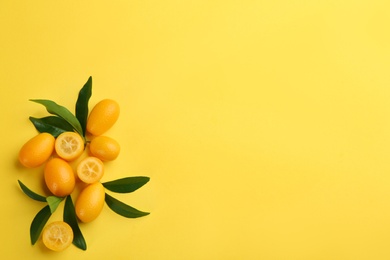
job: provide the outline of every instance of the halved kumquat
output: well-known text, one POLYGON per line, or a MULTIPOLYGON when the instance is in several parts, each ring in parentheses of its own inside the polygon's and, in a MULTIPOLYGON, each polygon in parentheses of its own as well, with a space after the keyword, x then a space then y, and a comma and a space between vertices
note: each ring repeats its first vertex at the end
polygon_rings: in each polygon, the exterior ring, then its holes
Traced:
POLYGON ((84 182, 89 184, 94 183, 100 180, 102 177, 104 173, 104 166, 102 161, 98 158, 90 156, 91 157, 87 157, 80 162, 77 167, 77 174, 80 180, 84 182))
POLYGON ((71 245, 74 236, 72 228, 66 222, 60 221, 56 221, 47 225, 42 232, 42 236, 43 244, 49 249, 55 251, 61 251, 65 249, 71 245))
POLYGON ((84 150, 84 142, 82 138, 78 133, 72 132, 64 132, 57 137, 55 143, 55 150, 58 156, 65 160, 70 161, 71 161, 77 158, 81 155, 84 150))

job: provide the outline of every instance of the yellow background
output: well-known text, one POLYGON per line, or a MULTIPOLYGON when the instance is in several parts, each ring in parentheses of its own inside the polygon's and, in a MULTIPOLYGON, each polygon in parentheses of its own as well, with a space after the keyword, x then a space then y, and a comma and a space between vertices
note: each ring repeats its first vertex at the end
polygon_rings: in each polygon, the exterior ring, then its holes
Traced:
MULTIPOLYGON (((364 259, 371 260, 390 259, 390 3, 386 0, 312 0, 214 0, 184 1, 124 0, 102 1, 2 0, 0 4, 0 39, 1 168, 0 195, 1 217, 0 253, 2 259, 187 259, 254 259, 275 260, 364 259), (93 79, 92 106, 104 98, 113 98, 121 104, 121 118, 107 134, 120 142, 122 150, 117 160, 107 164, 104 181, 127 176, 143 175, 151 177, 151 181, 135 193, 114 196, 139 209, 152 212, 149 216, 137 219, 126 219, 115 214, 106 205, 97 221, 81 226, 89 248, 84 252, 73 246, 61 253, 48 252, 40 242, 30 246, 29 229, 31 221, 43 204, 31 200, 22 193, 17 184, 18 179, 37 192, 44 193, 41 168, 30 170, 19 167, 17 153, 24 142, 37 133, 27 117, 48 115, 43 107, 27 100, 33 98, 51 99, 73 110, 78 92, 90 75, 93 79)), ((63 203, 51 219, 61 219, 63 203)))

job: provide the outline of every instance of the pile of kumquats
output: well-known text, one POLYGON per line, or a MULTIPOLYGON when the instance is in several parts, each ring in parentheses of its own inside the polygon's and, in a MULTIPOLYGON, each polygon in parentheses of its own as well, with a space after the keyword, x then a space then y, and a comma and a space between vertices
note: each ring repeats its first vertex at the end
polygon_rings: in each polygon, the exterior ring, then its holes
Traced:
POLYGON ((100 181, 104 174, 104 163, 116 159, 120 152, 120 144, 112 138, 104 135, 116 122, 120 113, 120 107, 116 101, 109 99, 100 100, 89 113, 88 105, 92 92, 92 77, 90 77, 78 94, 74 114, 64 107, 50 100, 40 99, 30 100, 44 106, 50 115, 42 118, 29 118, 39 133, 26 142, 20 150, 18 158, 21 165, 27 168, 34 168, 43 166, 43 180, 51 194, 45 196, 35 193, 19 180, 19 185, 22 191, 30 198, 47 204, 35 216, 30 227, 30 236, 33 246, 41 236, 43 243, 47 248, 56 251, 61 251, 69 247, 72 243, 77 247, 83 250, 87 250, 87 245, 77 222, 87 223, 96 219, 100 214, 105 202, 115 213, 128 218, 136 218, 150 214, 138 210, 118 200, 106 193, 106 189, 112 192, 121 193, 130 193, 141 187, 149 181, 149 177, 141 176, 127 177, 103 183, 100 181), (47 223, 51 216, 63 200, 65 202, 62 221, 55 221, 47 223), (82 189, 78 195, 74 204, 71 196, 78 184, 82 185, 82 189), (76 166, 71 166, 76 161, 76 166))

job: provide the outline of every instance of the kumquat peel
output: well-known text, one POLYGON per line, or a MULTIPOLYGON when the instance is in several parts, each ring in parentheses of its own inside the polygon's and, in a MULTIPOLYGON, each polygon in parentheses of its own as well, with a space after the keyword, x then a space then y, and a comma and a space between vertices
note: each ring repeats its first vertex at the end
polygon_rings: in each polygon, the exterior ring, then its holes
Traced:
POLYGON ((92 76, 88 80, 79 92, 74 113, 53 101, 42 99, 34 99, 30 101, 43 105, 50 115, 41 118, 29 117, 38 133, 25 143, 21 148, 18 155, 19 162, 23 167, 32 168, 43 166, 42 178, 36 181, 44 184, 50 194, 40 195, 29 189, 25 184, 18 180, 18 184, 25 195, 34 200, 46 204, 34 217, 30 227, 30 237, 32 246, 41 238, 43 243, 50 251, 63 251, 73 243, 78 249, 87 250, 87 244, 79 226, 79 222, 88 223, 96 219, 103 211, 105 202, 112 211, 126 218, 136 218, 145 216, 150 213, 138 210, 126 204, 107 194, 106 190, 116 193, 130 193, 140 188, 149 181, 149 177, 143 176, 132 176, 106 182, 100 182, 105 173, 105 161, 114 161, 120 154, 120 145, 116 140, 109 136, 104 135, 118 120, 120 112, 119 104, 113 99, 104 99, 97 103, 89 113, 89 100, 92 94, 92 76), (63 221, 48 221, 61 203, 65 203, 63 210, 63 221), (84 187, 78 195, 74 204, 71 196, 75 188, 79 184, 84 187), (73 161, 78 164, 75 171, 70 164, 73 161))

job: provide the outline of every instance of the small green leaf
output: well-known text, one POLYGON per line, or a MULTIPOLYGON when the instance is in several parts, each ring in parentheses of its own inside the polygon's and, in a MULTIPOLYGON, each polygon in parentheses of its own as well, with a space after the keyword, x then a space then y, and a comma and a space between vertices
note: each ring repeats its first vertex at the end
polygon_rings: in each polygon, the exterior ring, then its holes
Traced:
POLYGON ((112 197, 106 193, 105 196, 105 200, 110 209, 114 211, 116 213, 127 218, 136 218, 148 215, 150 213, 140 211, 120 201, 112 197))
POLYGON ((45 197, 38 194, 32 191, 19 180, 18 181, 18 182, 23 192, 29 197, 37 201, 46 202, 46 198, 45 197))
POLYGON ((34 245, 38 239, 44 227, 51 215, 51 213, 49 205, 46 206, 40 210, 34 218, 31 224, 30 229, 30 236, 32 245, 34 245))
POLYGON ((86 242, 78 225, 77 219, 74 206, 70 195, 68 195, 65 201, 65 203, 63 215, 63 220, 70 225, 73 231, 74 235, 73 244, 77 247, 83 250, 86 250, 87 248, 86 242))
POLYGON ((136 176, 134 177, 128 177, 116 180, 103 183, 102 183, 105 188, 111 191, 119 193, 129 193, 134 191, 138 189, 147 183, 150 179, 149 177, 140 176, 136 176))
POLYGON ((53 196, 48 196, 46 199, 47 202, 50 208, 52 214, 53 214, 63 199, 64 198, 53 196))
POLYGON ((35 128, 41 133, 44 132, 49 133, 56 137, 62 133, 65 132, 73 131, 74 129, 73 128, 67 121, 60 117, 56 116, 50 116, 46 117, 40 118, 29 117, 30 121, 34 124, 35 128))
POLYGON ((35 102, 41 104, 46 107, 47 111, 51 114, 57 115, 58 116, 64 119, 82 136, 84 136, 83 133, 80 123, 76 117, 66 108, 62 106, 61 106, 54 102, 50 100, 38 99, 32 99, 29 101, 35 102))
POLYGON ((90 76, 88 80, 80 91, 78 97, 75 110, 76 112, 76 116, 79 121, 81 125, 84 136, 85 136, 86 132, 86 126, 89 112, 88 105, 89 100, 92 94, 92 77, 91 78, 90 76))

